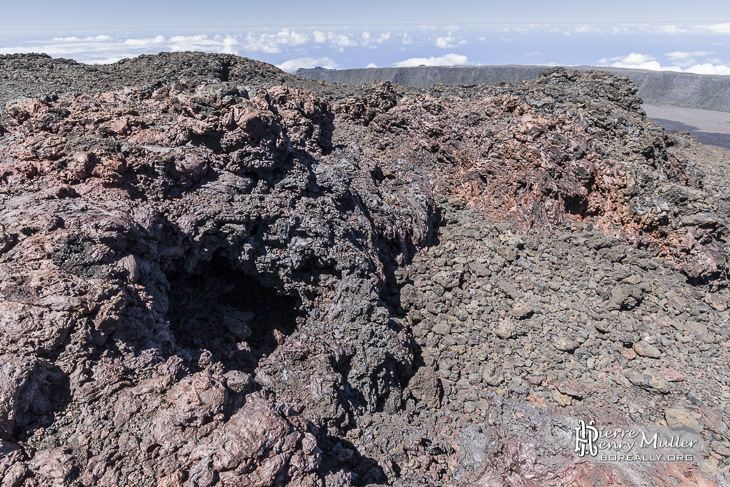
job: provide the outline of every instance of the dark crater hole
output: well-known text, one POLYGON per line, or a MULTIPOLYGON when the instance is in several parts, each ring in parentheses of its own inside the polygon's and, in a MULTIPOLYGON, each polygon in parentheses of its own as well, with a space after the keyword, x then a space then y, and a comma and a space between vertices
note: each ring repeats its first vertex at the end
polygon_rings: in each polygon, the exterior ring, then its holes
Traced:
POLYGON ((279 294, 275 289, 262 286, 257 280, 235 267, 235 263, 216 254, 210 261, 200 262, 191 272, 179 271, 166 273, 171 288, 168 293, 169 306, 167 316, 178 347, 187 350, 195 358, 207 349, 212 355, 213 360, 221 362, 227 370, 240 370, 252 373, 261 358, 270 355, 287 336, 294 332, 299 321, 303 321, 297 299, 291 296, 279 294))

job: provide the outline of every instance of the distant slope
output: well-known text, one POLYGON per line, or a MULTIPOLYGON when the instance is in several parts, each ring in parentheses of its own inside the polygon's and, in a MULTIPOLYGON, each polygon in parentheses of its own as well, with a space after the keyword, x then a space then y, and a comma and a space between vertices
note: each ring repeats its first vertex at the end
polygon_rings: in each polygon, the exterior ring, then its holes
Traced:
MULTIPOLYGON (((301 69, 295 74, 307 78, 342 83, 370 83, 376 80, 385 80, 421 88, 440 82, 448 85, 511 82, 536 78, 541 71, 549 67, 543 66, 513 66, 446 67, 376 68, 337 70, 329 70, 320 68, 308 69, 301 69)), ((606 71, 632 79, 639 88, 639 96, 647 103, 655 105, 670 105, 708 110, 730 112, 730 76, 700 75, 695 74, 614 68, 578 66, 573 68, 583 71, 596 70, 606 71)))
POLYGON ((646 104, 642 106, 649 118, 667 130, 689 131, 702 143, 721 147, 730 150, 730 112, 713 111, 664 105, 660 106, 646 104))

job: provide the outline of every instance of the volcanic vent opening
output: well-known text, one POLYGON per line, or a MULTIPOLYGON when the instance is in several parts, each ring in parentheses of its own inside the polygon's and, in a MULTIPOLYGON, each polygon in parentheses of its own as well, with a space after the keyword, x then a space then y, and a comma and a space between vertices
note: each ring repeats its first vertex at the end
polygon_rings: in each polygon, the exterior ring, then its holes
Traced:
POLYGON ((236 268, 235 263, 220 255, 215 255, 211 260, 198 263, 191 272, 177 270, 166 274, 171 287, 168 292, 169 305, 167 315, 177 346, 190 352, 193 357, 199 356, 206 351, 211 352, 213 360, 221 362, 227 370, 240 370, 252 373, 261 358, 269 355, 296 329, 298 322, 304 321, 297 301, 294 297, 278 293, 276 289, 262 286, 257 279, 236 268))

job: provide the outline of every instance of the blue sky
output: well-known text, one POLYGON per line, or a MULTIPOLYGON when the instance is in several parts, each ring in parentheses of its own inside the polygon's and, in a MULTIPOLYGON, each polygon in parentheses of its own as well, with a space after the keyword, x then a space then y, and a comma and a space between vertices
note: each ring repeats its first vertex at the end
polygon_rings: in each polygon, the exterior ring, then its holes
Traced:
POLYGON ((232 53, 268 62, 290 71, 300 67, 347 68, 373 66, 514 64, 619 66, 730 75, 730 4, 725 1, 616 1, 601 3, 574 1, 469 2, 461 0, 441 1, 318 1, 239 2, 216 0, 206 2, 178 1, 158 1, 90 2, 74 0, 63 2, 29 0, 22 3, 3 0, 0 19, 0 55, 21 52, 45 52, 54 57, 64 57, 83 62, 103 63, 143 54, 164 51, 195 50, 232 53))
POLYGON ((336 2, 319 0, 297 1, 287 0, 269 1, 209 0, 205 2, 186 0, 169 1, 133 0, 114 2, 67 0, 62 2, 45 0, 26 0, 22 2, 3 0, 0 29, 17 30, 50 29, 61 27, 78 29, 92 26, 105 29, 144 27, 165 28, 169 27, 268 26, 379 24, 421 24, 514 22, 519 23, 589 22, 714 22, 723 17, 727 20, 730 9, 726 1, 628 0, 613 0, 609 2, 591 2, 584 0, 522 0, 518 2, 496 1, 438 0, 341 0, 336 2))

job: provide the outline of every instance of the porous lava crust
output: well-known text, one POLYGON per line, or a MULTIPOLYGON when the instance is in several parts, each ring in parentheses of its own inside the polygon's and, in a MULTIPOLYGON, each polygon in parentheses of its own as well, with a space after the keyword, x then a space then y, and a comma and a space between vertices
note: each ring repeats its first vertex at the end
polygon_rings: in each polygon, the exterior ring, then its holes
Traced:
POLYGON ((417 89, 382 83, 364 86, 327 85, 290 76, 267 65, 229 55, 181 53, 147 56, 97 68, 36 55, 0 57, 5 106, 0 129, 0 485, 339 486, 372 484, 521 486, 570 485, 721 485, 728 480, 730 445, 727 410, 730 318, 728 309, 726 160, 710 160, 694 140, 666 133, 644 117, 632 83, 612 75, 549 70, 536 80, 512 85, 417 89), (593 464, 572 455, 571 434, 578 417, 629 425, 682 421, 701 424, 704 456, 699 464, 593 464))

